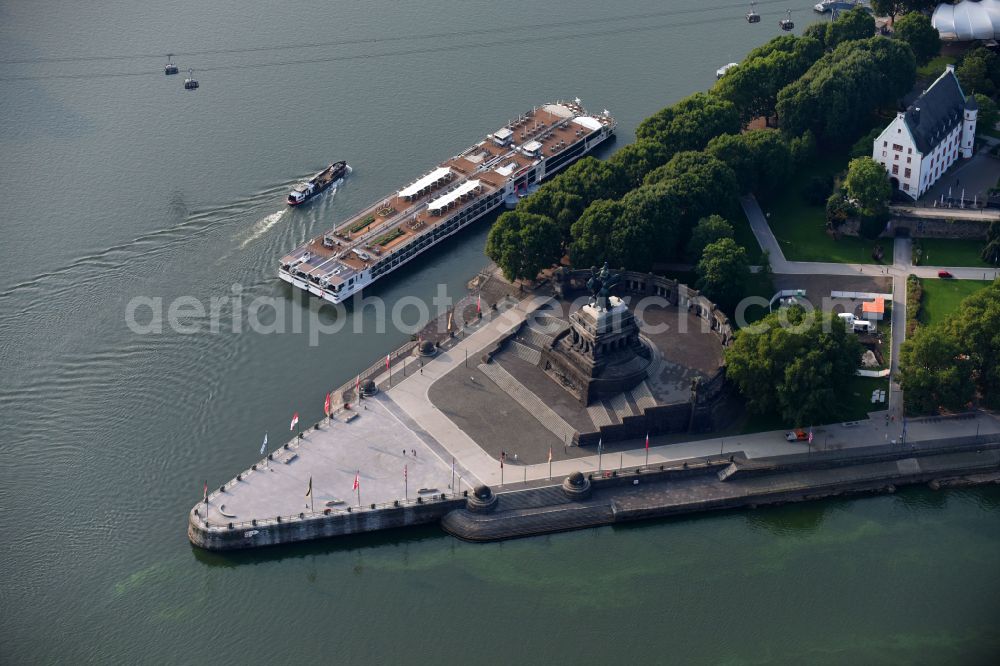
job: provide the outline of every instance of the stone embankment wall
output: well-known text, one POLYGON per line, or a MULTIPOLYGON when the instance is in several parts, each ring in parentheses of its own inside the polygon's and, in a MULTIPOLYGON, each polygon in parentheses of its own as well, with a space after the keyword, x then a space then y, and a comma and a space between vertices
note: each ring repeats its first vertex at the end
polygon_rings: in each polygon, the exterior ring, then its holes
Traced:
POLYGON ((893 492, 900 486, 929 483, 932 488, 1000 482, 1000 443, 979 442, 977 438, 960 438, 962 442, 930 442, 926 447, 906 450, 875 447, 814 457, 806 455, 747 461, 740 453, 729 458, 693 460, 672 467, 640 468, 610 472, 605 477, 590 475, 585 482, 587 493, 559 493, 557 488, 541 488, 500 494, 495 507, 487 514, 458 509, 442 518, 442 527, 453 536, 471 541, 493 541, 644 519, 669 517, 703 511, 741 508, 810 500, 856 493, 893 492))
POLYGON ((232 550, 284 544, 336 536, 344 536, 438 522, 448 512, 466 506, 466 492, 461 495, 450 495, 425 498, 418 502, 392 504, 329 510, 317 514, 305 513, 292 516, 235 523, 211 523, 207 525, 196 513, 198 505, 189 513, 188 537, 194 545, 211 550, 232 550))

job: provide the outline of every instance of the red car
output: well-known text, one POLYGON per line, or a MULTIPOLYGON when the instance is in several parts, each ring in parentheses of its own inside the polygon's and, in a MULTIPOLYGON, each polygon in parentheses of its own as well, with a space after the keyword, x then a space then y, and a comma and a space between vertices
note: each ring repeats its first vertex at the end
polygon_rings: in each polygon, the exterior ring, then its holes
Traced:
POLYGON ((953 274, 948 271, 943 270, 939 270, 937 274, 939 278, 954 278, 953 274))

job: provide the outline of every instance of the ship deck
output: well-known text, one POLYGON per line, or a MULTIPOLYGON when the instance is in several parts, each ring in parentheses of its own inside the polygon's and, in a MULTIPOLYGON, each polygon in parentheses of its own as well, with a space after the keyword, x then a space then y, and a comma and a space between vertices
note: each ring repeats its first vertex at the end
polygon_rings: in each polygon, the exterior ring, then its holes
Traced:
POLYGON ((322 234, 308 241, 280 259, 283 267, 294 266, 294 270, 301 278, 317 280, 321 278, 333 288, 344 282, 452 219, 467 208, 504 189, 507 184, 546 158, 554 157, 606 126, 615 127, 611 116, 587 116, 583 109, 571 102, 539 106, 497 131, 510 130, 509 143, 499 146, 493 139, 495 133, 441 164, 412 185, 420 185, 430 178, 431 182, 409 197, 400 196, 411 187, 405 187, 386 198, 369 206, 322 234), (448 169, 447 177, 433 179, 435 170, 448 169))

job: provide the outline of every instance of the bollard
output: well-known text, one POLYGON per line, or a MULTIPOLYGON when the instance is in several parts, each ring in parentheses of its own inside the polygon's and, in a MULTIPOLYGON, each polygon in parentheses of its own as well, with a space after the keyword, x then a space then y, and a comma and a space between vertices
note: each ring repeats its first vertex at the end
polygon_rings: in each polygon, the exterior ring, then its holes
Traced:
POLYGON ((276 522, 279 523, 283 522, 282 521, 281 516, 277 516, 276 518, 276 522))
POLYGON ((301 519, 305 518, 304 517, 304 513, 302 512, 300 512, 299 517, 301 519))
POLYGON ((253 526, 256 526, 257 524, 257 520, 253 518, 251 522, 253 526))
POLYGON ((328 515, 327 516, 331 514, 331 510, 330 508, 326 508, 325 510, 324 508, 324 515, 328 515))
POLYGON ((238 481, 242 481, 242 473, 238 473, 236 479, 238 481))
POLYGON ((228 529, 231 530, 234 528, 234 524, 233 522, 229 522, 228 525, 228 529))
POLYGON ((376 508, 376 504, 374 503, 373 502, 370 506, 370 508, 374 510, 376 508))

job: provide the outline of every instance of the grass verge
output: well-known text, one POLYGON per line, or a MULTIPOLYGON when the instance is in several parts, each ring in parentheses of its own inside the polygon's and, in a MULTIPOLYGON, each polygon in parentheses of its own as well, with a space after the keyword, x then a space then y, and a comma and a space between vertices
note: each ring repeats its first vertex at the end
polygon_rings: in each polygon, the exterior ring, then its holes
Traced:
POLYGON ((938 324, 944 321, 956 311, 963 300, 969 296, 990 285, 990 281, 955 280, 947 279, 922 279, 922 297, 918 320, 922 325, 929 325, 938 324))

